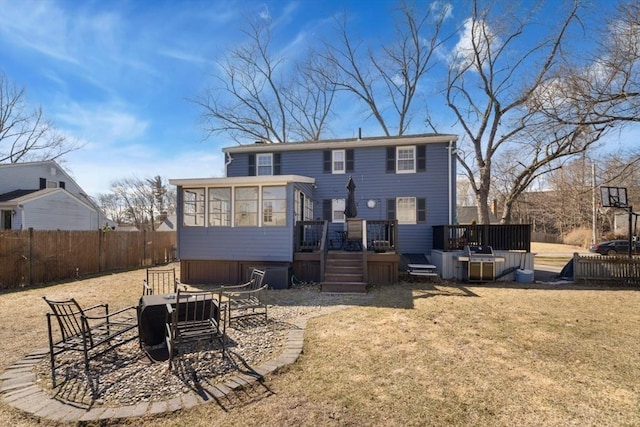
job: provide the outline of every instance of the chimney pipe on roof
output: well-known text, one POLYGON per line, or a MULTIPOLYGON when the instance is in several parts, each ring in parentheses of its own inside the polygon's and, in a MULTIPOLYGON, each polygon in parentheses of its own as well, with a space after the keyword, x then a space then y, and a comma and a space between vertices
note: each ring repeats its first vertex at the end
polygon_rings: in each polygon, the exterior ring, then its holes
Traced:
POLYGON ((361 140, 362 138, 362 131, 361 127, 359 127, 358 132, 358 140, 361 140))

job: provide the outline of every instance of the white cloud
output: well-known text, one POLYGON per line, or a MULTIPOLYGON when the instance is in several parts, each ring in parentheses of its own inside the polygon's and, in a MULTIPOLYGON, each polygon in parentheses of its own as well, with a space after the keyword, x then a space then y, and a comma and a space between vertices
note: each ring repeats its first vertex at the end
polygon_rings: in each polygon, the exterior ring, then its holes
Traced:
POLYGON ((430 4, 429 8, 434 17, 438 17, 443 16, 445 20, 452 18, 453 12, 453 5, 450 3, 436 0, 430 4))
POLYGON ((79 62, 67 42, 67 33, 70 21, 64 11, 53 2, 28 1, 12 2, 9 6, 6 1, 0 8, 0 34, 7 40, 11 41, 15 44, 30 48, 50 57, 72 63, 78 64, 79 62))
POLYGON ((67 155, 62 165, 73 177, 80 187, 90 195, 95 197, 99 194, 109 193, 111 183, 117 180, 125 178, 150 178, 158 175, 167 179, 218 177, 224 176, 224 157, 219 148, 213 147, 209 150, 187 150, 181 149, 174 153, 159 148, 155 149, 149 146, 128 146, 122 149, 114 147, 84 149, 67 155))
POLYGON ((115 105, 83 105, 72 102, 59 107, 54 117, 58 127, 64 129, 82 139, 101 145, 110 145, 133 141, 137 140, 144 136, 149 125, 149 121, 143 120, 115 105))
POLYGON ((473 18, 467 18, 464 22, 462 30, 458 42, 453 49, 449 58, 449 62, 461 69, 474 65, 471 69, 477 69, 483 66, 483 63, 488 59, 489 51, 489 44, 494 45, 499 45, 500 39, 495 35, 486 22, 482 21, 474 21, 473 18), (479 64, 475 54, 478 54, 480 63, 479 64))
POLYGON ((198 64, 206 64, 212 62, 207 58, 197 53, 189 52, 181 50, 170 48, 161 49, 157 52, 163 56, 181 61, 193 63, 198 64))

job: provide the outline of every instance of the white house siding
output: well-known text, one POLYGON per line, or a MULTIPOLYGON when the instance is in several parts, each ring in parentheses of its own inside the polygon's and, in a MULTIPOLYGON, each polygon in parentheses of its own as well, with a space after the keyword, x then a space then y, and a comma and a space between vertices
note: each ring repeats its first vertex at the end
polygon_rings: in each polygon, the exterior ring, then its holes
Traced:
POLYGON ((37 198, 23 204, 23 212, 24 223, 21 224, 23 229, 32 228, 40 230, 94 230, 98 229, 98 216, 97 212, 73 197, 65 191, 59 191, 45 196, 37 198))
POLYGON ((27 190, 40 188, 40 178, 44 178, 51 181, 59 182, 61 181, 65 183, 65 189, 74 194, 81 195, 85 193, 67 173, 63 170, 54 162, 35 162, 31 163, 18 163, 7 165, 0 165, 0 194, 6 193, 20 189, 27 190))

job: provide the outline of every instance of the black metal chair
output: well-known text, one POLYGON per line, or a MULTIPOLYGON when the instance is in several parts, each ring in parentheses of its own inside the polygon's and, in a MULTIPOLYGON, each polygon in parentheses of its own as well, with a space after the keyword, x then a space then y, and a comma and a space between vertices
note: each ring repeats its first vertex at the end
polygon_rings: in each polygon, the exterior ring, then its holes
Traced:
POLYGON ((137 328, 136 307, 127 307, 111 313, 106 303, 83 308, 73 299, 57 301, 42 297, 52 310, 46 314, 47 320, 51 368, 52 374, 52 386, 56 387, 56 357, 64 352, 78 352, 83 354, 85 371, 90 380, 89 361, 97 356, 138 337, 136 332, 127 337, 126 333, 137 328), (60 338, 54 339, 53 317, 57 321, 60 338))
POLYGON ((223 285, 220 289, 220 299, 225 301, 228 305, 228 320, 230 324, 232 320, 254 316, 264 316, 265 322, 267 318, 267 291, 268 285, 263 283, 265 271, 258 269, 253 269, 249 281, 243 284, 237 285, 223 285))
POLYGON ((186 291, 178 289, 174 308, 171 303, 167 303, 166 336, 166 341, 169 358, 169 369, 172 368, 174 359, 180 352, 185 353, 184 349, 190 343, 219 340, 222 348, 222 358, 225 354, 226 338, 226 306, 220 303, 217 291, 186 291))
MULTIPOLYGON (((146 278, 143 282, 143 295, 176 293, 181 284, 176 276, 175 268, 169 268, 165 269, 147 269, 146 274, 146 278)), ((182 284, 183 290, 187 288, 182 284)))

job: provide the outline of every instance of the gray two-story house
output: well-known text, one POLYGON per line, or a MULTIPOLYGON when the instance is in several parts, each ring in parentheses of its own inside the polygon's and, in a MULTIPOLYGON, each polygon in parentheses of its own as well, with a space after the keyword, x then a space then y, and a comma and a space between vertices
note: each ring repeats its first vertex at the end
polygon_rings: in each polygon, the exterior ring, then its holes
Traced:
POLYGON ((456 187, 455 135, 427 134, 423 135, 342 139, 278 144, 262 142, 223 148, 226 158, 226 178, 170 179, 170 183, 178 187, 177 235, 182 281, 186 283, 234 283, 244 279, 252 267, 263 267, 274 272, 266 281, 280 288, 292 273, 300 280, 322 282, 391 283, 397 280, 401 254, 430 254, 433 240, 432 226, 452 223, 455 217, 456 187), (334 271, 339 256, 352 259, 349 269, 334 271), (354 221, 359 221, 356 246, 348 227, 353 227, 354 221), (350 195, 347 186, 350 179, 355 186, 350 195))
POLYGON ((106 224, 113 225, 112 221, 108 220, 97 205, 58 163, 52 160, 18 163, 0 164, 0 229, 11 230, 25 230, 31 228, 38 230, 98 230, 106 224))

